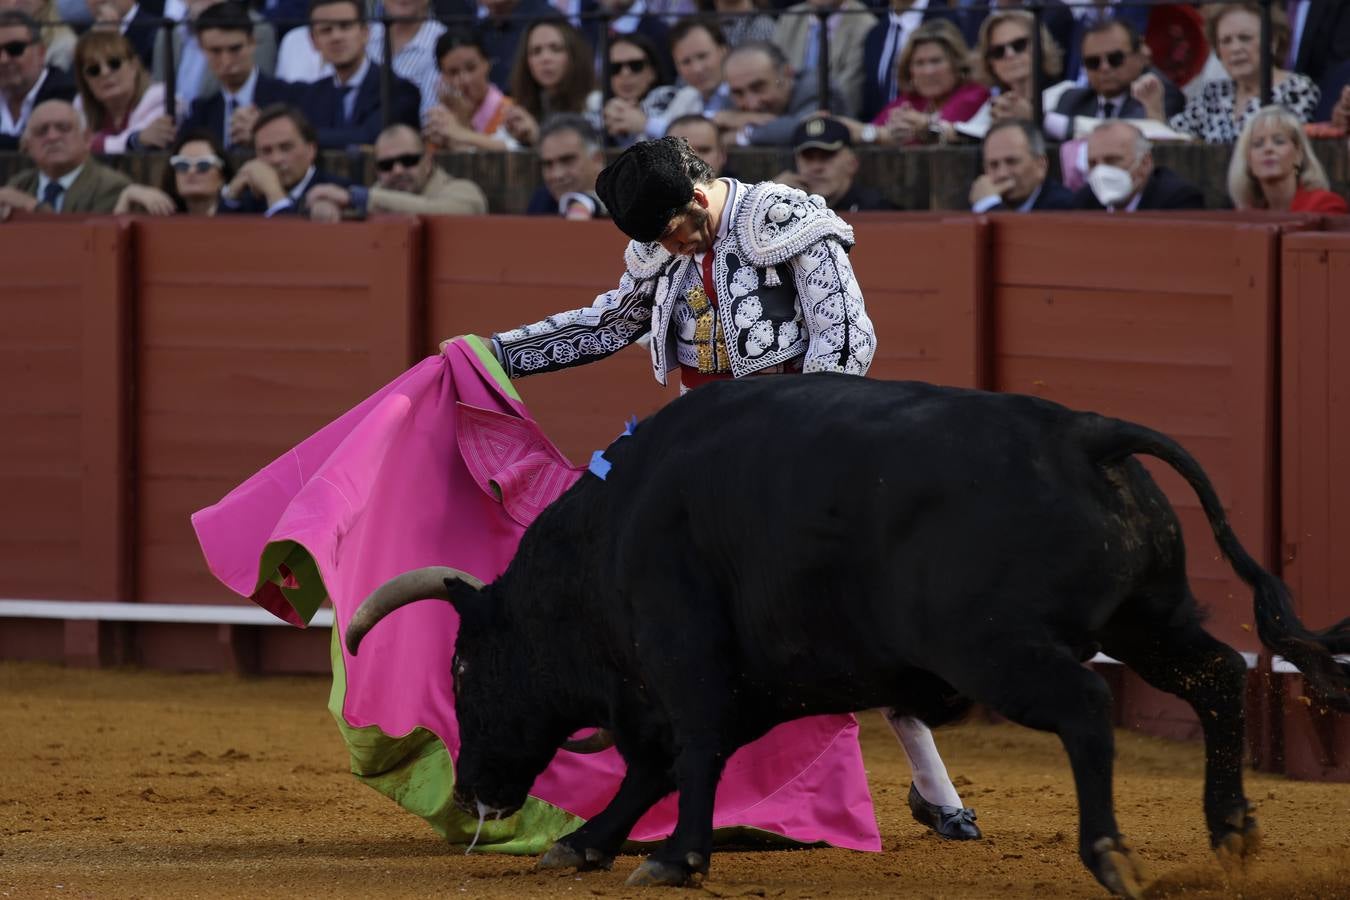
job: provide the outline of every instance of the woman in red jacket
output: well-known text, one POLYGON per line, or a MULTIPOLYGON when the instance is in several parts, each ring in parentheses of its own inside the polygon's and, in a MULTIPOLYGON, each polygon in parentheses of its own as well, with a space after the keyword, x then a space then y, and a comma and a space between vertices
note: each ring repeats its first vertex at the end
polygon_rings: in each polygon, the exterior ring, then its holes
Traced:
POLYGON ((1333 214, 1347 214, 1347 204, 1344 198, 1328 189, 1327 177, 1305 134, 1300 120, 1280 106, 1267 106, 1248 118, 1235 146, 1228 173, 1229 194, 1236 208, 1333 214))

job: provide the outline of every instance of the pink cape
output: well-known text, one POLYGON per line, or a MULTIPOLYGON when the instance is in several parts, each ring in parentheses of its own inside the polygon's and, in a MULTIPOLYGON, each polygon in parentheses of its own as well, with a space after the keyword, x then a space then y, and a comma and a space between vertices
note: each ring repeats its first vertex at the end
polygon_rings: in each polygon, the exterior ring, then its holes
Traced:
MULTIPOLYGON (((428 821, 448 840, 467 843, 478 823, 452 807, 453 759, 459 745, 450 666, 457 621, 453 608, 441 602, 417 602, 391 615, 368 635, 357 658, 347 655, 341 636, 354 610, 373 588, 400 572, 427 565, 449 565, 490 581, 505 569, 527 524, 581 475, 542 434, 482 341, 466 337, 413 368, 250 478, 219 502, 191 518, 210 571, 225 585, 293 624, 304 626, 327 597, 335 612, 331 709, 350 749, 353 773, 428 821)), ((718 789, 714 826, 747 828, 797 841, 876 851, 880 842, 852 716, 820 716, 784 724, 732 756, 718 789)), ((486 850, 537 853, 608 804, 624 771, 621 758, 612 750, 588 756, 561 751, 534 785, 529 804, 509 820, 486 823, 480 843, 486 850)), ((647 813, 632 832, 634 841, 658 841, 674 828, 676 808, 673 794, 647 813)))

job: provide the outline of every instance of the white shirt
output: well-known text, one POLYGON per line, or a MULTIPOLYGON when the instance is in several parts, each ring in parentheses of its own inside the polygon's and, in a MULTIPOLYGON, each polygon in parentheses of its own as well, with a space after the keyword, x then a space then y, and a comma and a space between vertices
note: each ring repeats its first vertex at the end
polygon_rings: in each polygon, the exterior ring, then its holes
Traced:
POLYGON ((49 74, 48 69, 44 66, 38 78, 32 87, 23 98, 17 120, 12 117, 8 100, 0 100, 0 133, 15 136, 21 135, 27 120, 32 110, 37 95, 49 74))
POLYGON ((125 34, 131 23, 139 11, 139 3, 134 3, 120 21, 119 27, 120 33, 125 34))
MULTIPOLYGON (((396 75, 418 86, 421 96, 420 112, 424 114, 439 101, 440 74, 435 54, 435 47, 439 37, 448 30, 439 22, 429 19, 420 26, 414 37, 395 53, 392 67, 396 75)), ((367 48, 367 56, 377 64, 383 64, 384 32, 383 23, 372 23, 367 48)))
MULTIPOLYGON (((82 164, 56 181, 63 189, 54 206, 54 211, 59 212, 63 209, 70 187, 79 176, 85 166, 82 164)), ((52 183, 52 179, 48 178, 45 174, 39 173, 36 196, 40 204, 42 202, 48 185, 52 183)))
POLYGON ((282 39, 278 49, 275 77, 281 80, 298 83, 311 83, 333 74, 332 66, 324 61, 312 43, 308 27, 303 26, 290 29, 282 39))

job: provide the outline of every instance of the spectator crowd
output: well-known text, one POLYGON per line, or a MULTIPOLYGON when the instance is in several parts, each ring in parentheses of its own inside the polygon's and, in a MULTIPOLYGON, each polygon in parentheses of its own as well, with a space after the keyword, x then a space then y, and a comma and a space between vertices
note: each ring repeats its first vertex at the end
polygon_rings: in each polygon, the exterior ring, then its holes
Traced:
POLYGON ((480 186, 440 169, 438 152, 534 153, 540 181, 527 212, 581 219, 607 215, 593 188, 608 151, 667 134, 680 135, 717 173, 727 173, 728 149, 776 146, 792 153, 793 166, 775 179, 819 195, 840 212, 895 208, 895 191, 860 181, 859 148, 898 154, 931 145, 980 145, 981 169, 967 197, 973 211, 1186 209, 1205 205, 1202 190, 1153 160, 1153 146, 1162 140, 1232 146, 1226 188, 1235 208, 1346 212, 1345 199, 1333 192, 1308 137, 1343 137, 1350 124, 1350 1, 1275 0, 1267 47, 1262 47, 1261 4, 1236 0, 1148 7, 1107 0, 1043 0, 1036 16, 1016 0, 453 0, 24 0, 0 0, 0 150, 22 151, 34 164, 0 188, 0 219, 14 211, 298 215, 328 222, 382 211, 482 215, 488 203, 480 186), (106 163, 108 156, 160 152, 167 160, 157 184, 135 184, 106 163), (372 152, 372 183, 354 184, 321 168, 322 151, 372 152), (1263 57, 1269 59, 1270 103, 1263 104, 1263 57))

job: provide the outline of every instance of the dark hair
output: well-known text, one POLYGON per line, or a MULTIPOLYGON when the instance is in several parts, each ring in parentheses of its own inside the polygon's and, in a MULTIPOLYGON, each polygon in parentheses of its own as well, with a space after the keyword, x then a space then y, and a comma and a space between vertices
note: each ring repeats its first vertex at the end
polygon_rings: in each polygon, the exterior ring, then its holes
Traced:
MULTIPOLYGON (((641 51, 654 72, 655 79, 647 92, 658 86, 670 84, 671 78, 663 57, 659 52, 654 41, 646 35, 636 32, 627 34, 617 35, 609 41, 609 51, 621 44, 627 44, 637 48, 641 51)), ((608 67, 609 60, 605 60, 608 67)))
POLYGON ((670 131, 678 126, 685 126, 695 124, 699 124, 706 125, 714 129, 714 133, 718 131, 718 126, 708 117, 698 113, 690 113, 678 117, 672 121, 667 126, 666 132, 668 135, 670 131))
MULTIPOLYGON (((193 129, 179 135, 168 149, 168 157, 177 156, 188 142, 204 142, 209 144, 214 155, 222 160, 221 174, 225 184, 229 184, 235 173, 235 169, 224 147, 211 131, 204 129, 193 129)), ((176 175, 171 166, 166 164, 161 175, 160 187, 163 192, 173 199, 176 209, 180 212, 186 211, 186 203, 177 191, 176 175)))
POLYGON ((717 179, 716 174, 708 164, 691 149, 687 139, 681 138, 676 138, 680 148, 680 164, 694 185, 707 184, 717 179))
POLYGON ((673 53, 674 45, 683 40, 695 31, 701 29, 707 32, 716 45, 723 47, 727 47, 727 41, 724 31, 716 18, 709 16, 687 16, 677 21, 670 31, 669 36, 669 46, 673 53))
POLYGON ((250 133, 254 136, 265 126, 279 119, 289 119, 295 126, 306 143, 318 145, 318 138, 315 129, 300 109, 289 104, 283 103, 276 103, 262 109, 250 133))
POLYGON ((782 72, 788 64, 788 60, 781 48, 769 41, 747 41, 732 49, 728 55, 728 60, 732 56, 737 56, 751 52, 758 52, 767 56, 771 61, 775 71, 782 72))
POLYGON ((309 0, 307 16, 307 21, 312 22, 312 13, 320 7, 339 4, 348 4, 353 6, 356 12, 355 21, 362 24, 367 23, 367 15, 364 3, 359 0, 309 0))
POLYGON ((446 31, 437 40, 434 51, 436 63, 439 68, 448 53, 462 47, 473 47, 490 63, 492 58, 485 46, 484 41, 480 33, 476 30, 464 28, 459 28, 446 31))
POLYGON ((192 23, 192 29, 195 34, 200 34, 204 31, 213 29, 217 30, 239 32, 253 36, 254 24, 245 7, 235 2, 215 3, 201 12, 192 23))
POLYGON ((549 117, 541 124, 538 142, 541 146, 544 139, 555 134, 566 132, 574 132, 582 141, 589 151, 599 151, 602 146, 599 135, 586 117, 576 113, 558 113, 549 117))
POLYGON ((589 44, 579 31, 563 18, 551 17, 534 21, 521 35, 510 79, 512 99, 538 120, 552 113, 579 112, 584 109, 588 96, 594 88, 594 54, 589 44), (541 26, 551 26, 561 32, 569 60, 568 70, 557 90, 547 96, 530 73, 528 66, 528 48, 530 37, 541 26))
POLYGON ((1097 22, 1085 30, 1080 41, 1080 52, 1088 37, 1107 33, 1117 28, 1123 29, 1127 34, 1131 52, 1138 52, 1142 45, 1141 37, 1134 27, 1126 20, 1117 18, 1108 18, 1097 22))
POLYGON ((41 42, 41 27, 34 18, 20 10, 14 9, 0 10, 0 27, 6 27, 21 26, 27 28, 30 34, 30 42, 35 43, 41 42))
POLYGON ((992 135, 1002 130, 1017 129, 1021 130, 1025 136, 1031 153, 1036 156, 1045 156, 1047 151, 1044 137, 1041 131, 1033 122, 1023 119, 1006 119, 993 124, 986 133, 984 140, 987 142, 992 135))

